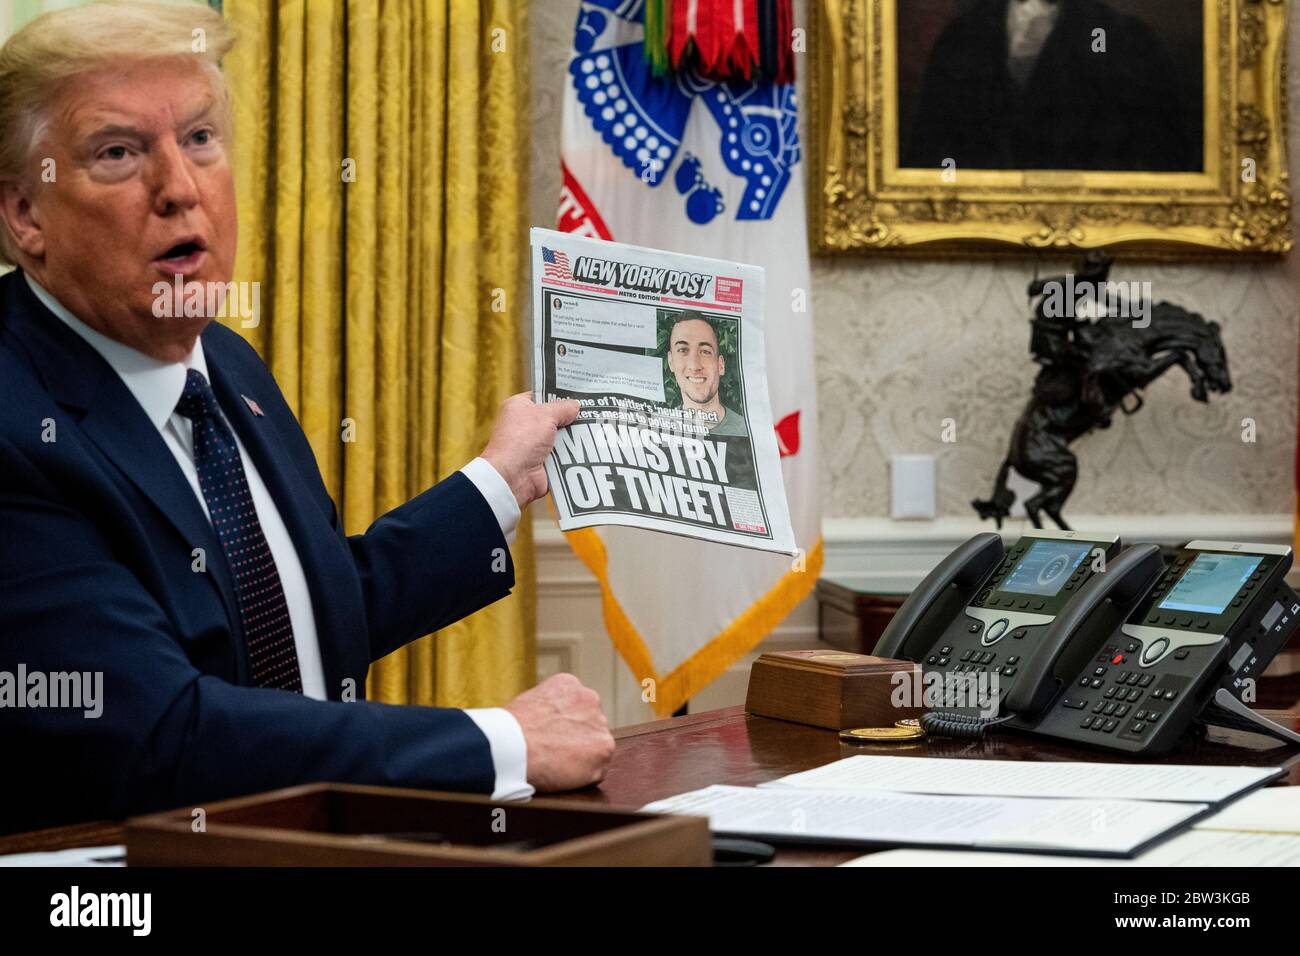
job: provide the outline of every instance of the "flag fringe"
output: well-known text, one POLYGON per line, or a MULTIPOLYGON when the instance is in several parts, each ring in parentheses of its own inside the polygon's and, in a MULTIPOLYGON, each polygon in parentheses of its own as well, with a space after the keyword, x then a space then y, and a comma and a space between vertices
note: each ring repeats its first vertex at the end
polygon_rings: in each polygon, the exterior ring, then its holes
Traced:
POLYGON ((803 571, 788 570, 773 587, 726 626, 723 630, 664 677, 659 677, 647 645, 614 595, 607 574, 608 557, 604 543, 594 529, 586 528, 564 534, 574 552, 596 578, 601 588, 603 617, 607 631, 615 648, 643 687, 646 680, 654 681, 654 700, 649 702, 658 717, 668 717, 693 696, 722 674, 733 662, 755 648, 813 589, 824 565, 824 542, 820 536, 808 553, 806 567, 803 571))

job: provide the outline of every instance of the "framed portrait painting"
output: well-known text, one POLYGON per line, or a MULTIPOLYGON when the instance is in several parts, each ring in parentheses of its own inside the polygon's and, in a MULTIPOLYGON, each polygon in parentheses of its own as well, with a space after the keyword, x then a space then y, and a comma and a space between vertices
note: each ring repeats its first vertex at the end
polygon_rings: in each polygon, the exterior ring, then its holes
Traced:
POLYGON ((1106 246, 1159 257, 1285 254, 1292 244, 1285 148, 1284 56, 1288 0, 812 0, 811 232, 818 251, 916 252, 1076 250, 1106 246))

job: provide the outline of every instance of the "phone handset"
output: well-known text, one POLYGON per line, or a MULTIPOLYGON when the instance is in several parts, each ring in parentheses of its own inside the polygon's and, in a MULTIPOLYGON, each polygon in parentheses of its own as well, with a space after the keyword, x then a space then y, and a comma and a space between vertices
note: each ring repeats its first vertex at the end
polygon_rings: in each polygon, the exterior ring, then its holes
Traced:
MULTIPOLYGON (((930 572, 913 591, 895 614, 873 650, 875 657, 898 658, 903 655, 907 643, 928 616, 936 603, 955 596, 963 607, 969 602, 973 594, 992 572, 1005 555, 1001 536, 990 531, 977 534, 953 551, 930 572)), ((951 614, 956 614, 956 607, 949 609, 951 614)))
POLYGON ((1025 666, 1021 678, 1007 696, 1006 710, 1018 716, 1032 716, 1047 707, 1059 693, 1061 682, 1055 675, 1055 665, 1073 641, 1082 637, 1082 630, 1107 600, 1114 610, 1113 621, 1093 623, 1089 628, 1102 627, 1108 634, 1127 616, 1132 607, 1146 592, 1165 568, 1159 546, 1146 544, 1129 548, 1111 562, 1105 572, 1092 575, 1086 584, 1058 615, 1039 640, 1036 650, 1025 666))

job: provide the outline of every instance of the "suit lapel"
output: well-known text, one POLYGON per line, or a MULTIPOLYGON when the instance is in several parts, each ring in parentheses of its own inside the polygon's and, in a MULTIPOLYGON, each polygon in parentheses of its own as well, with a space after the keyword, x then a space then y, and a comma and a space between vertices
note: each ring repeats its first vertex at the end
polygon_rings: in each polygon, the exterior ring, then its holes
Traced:
MULTIPOLYGON (((205 550, 208 575, 225 607, 242 660, 243 640, 233 582, 220 544, 193 491, 163 439, 127 387, 105 360, 34 297, 20 273, 0 278, 5 326, 54 400, 74 417, 88 440, 156 507, 178 534, 188 551, 198 546, 205 550)), ((329 697, 338 699, 344 676, 365 672, 369 663, 368 642, 357 642, 358 613, 334 593, 339 582, 351 580, 350 555, 317 505, 294 460, 285 453, 283 441, 270 415, 255 415, 245 399, 266 399, 253 384, 240 379, 237 358, 228 354, 215 336, 203 335, 212 385, 222 408, 243 441, 280 512, 305 571, 312 599, 329 697)))
POLYGON ((17 273, 10 279, 9 326, 56 402, 79 417, 80 430, 165 517, 190 549, 203 548, 208 575, 218 592, 237 635, 239 631, 239 617, 231 578, 221 546, 192 489, 158 431, 118 375, 98 353, 41 304, 29 290, 25 280, 17 273))

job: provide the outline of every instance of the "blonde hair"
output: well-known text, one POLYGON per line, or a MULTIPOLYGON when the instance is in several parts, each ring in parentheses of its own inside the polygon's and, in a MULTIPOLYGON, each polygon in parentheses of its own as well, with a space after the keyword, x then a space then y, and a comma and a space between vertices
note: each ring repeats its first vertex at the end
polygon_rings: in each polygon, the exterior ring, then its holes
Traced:
MULTIPOLYGON (((12 36, 0 49, 0 179, 22 180, 46 128, 45 112, 62 82, 83 73, 125 61, 175 56, 196 56, 212 73, 213 88, 228 114, 231 100, 219 64, 235 43, 234 33, 219 13, 198 3, 164 3, 139 0, 112 0, 42 14, 12 36)), ((8 228, 0 228, 0 264, 17 264, 8 228)))

